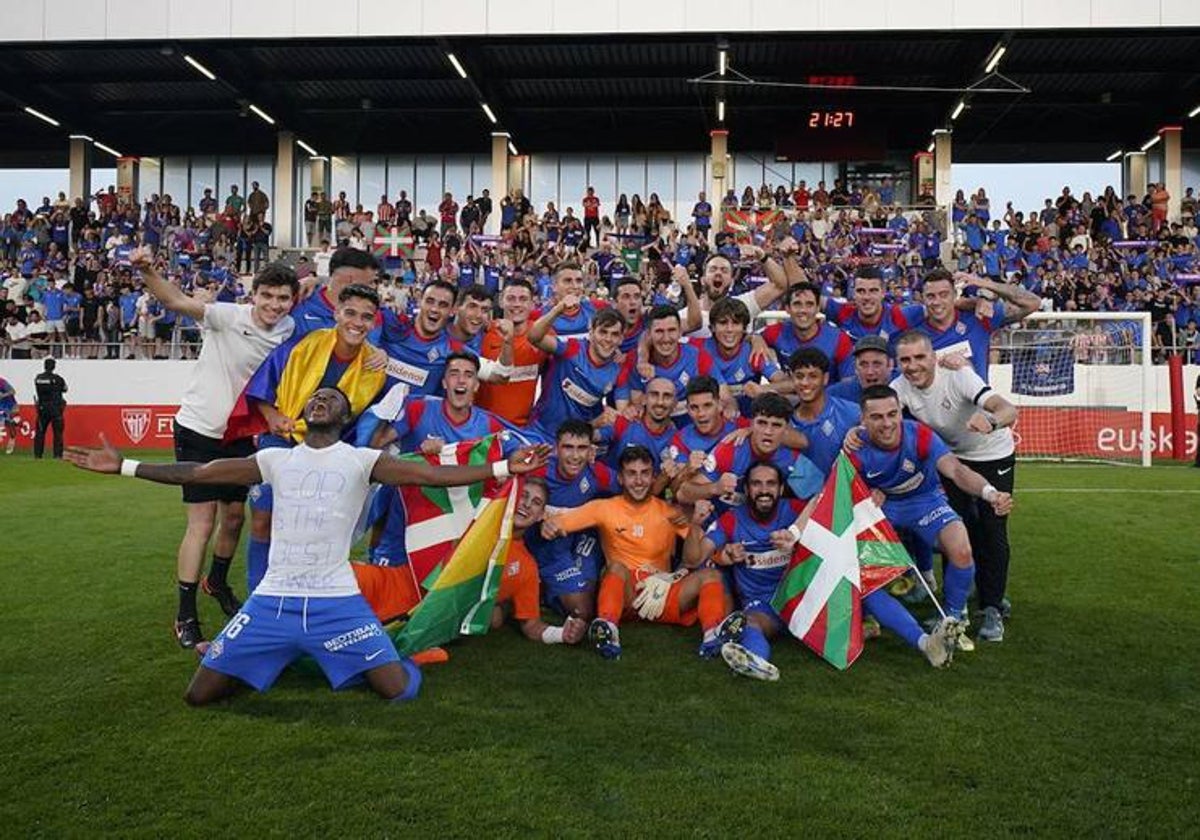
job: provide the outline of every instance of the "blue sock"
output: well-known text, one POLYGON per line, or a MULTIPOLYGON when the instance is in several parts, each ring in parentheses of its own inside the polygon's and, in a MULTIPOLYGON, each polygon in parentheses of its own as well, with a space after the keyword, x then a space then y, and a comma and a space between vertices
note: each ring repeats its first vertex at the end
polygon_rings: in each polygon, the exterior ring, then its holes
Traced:
POLYGON ((748 623, 744 629, 739 643, 748 650, 764 659, 769 661, 771 649, 769 642, 762 630, 753 624, 748 623))
POLYGON ((867 611, 877 619, 881 625, 899 636, 911 646, 916 647, 920 638, 925 633, 916 620, 902 604, 883 589, 879 589, 863 599, 863 605, 867 611))
POLYGON ((914 537, 909 536, 903 541, 913 557, 916 568, 923 573, 929 572, 933 570, 933 551, 925 542, 914 537))
POLYGON ((959 568, 948 562, 944 571, 944 592, 945 608, 948 614, 955 616, 959 616, 965 608, 968 595, 974 579, 975 567, 973 563, 965 568, 959 568))
POLYGON ((392 698, 390 702, 397 703, 403 703, 415 699, 421 687, 423 680, 423 676, 419 667, 414 664, 411 659, 405 657, 400 659, 400 664, 408 676, 408 681, 404 692, 397 696, 392 698))
POLYGON ((247 548, 247 578, 248 584, 247 595, 252 594, 267 572, 270 540, 259 540, 250 536, 247 548))

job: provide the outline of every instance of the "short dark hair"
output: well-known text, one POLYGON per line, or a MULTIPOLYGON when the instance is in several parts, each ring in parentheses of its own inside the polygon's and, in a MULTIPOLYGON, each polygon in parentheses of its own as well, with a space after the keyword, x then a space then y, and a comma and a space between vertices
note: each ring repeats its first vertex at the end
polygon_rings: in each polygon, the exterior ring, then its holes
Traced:
POLYGON ((697 394, 709 394, 719 401, 720 395, 720 385, 714 377, 707 375, 693 377, 687 384, 685 394, 685 402, 688 397, 697 394))
POLYGON ((718 252, 714 252, 707 257, 704 261, 703 266, 705 270, 710 263, 717 259, 722 259, 729 263, 732 267, 733 264, 731 259, 723 253, 718 252))
POLYGON ((526 289, 532 296, 534 293, 534 289, 532 284, 528 280, 523 277, 514 277, 507 280, 504 287, 505 290, 511 287, 518 287, 526 289))
POLYGON ((804 368, 816 368, 825 373, 829 372, 831 365, 829 357, 820 350, 813 347, 802 347, 795 351, 787 361, 787 366, 790 371, 794 371, 804 368))
POLYGON ((354 248, 343 247, 336 250, 332 256, 329 265, 329 271, 331 275, 339 269, 344 267, 356 269, 369 269, 377 272, 380 267, 379 262, 372 253, 354 248))
POLYGON ((618 470, 623 469, 626 464, 644 462, 653 465, 654 461, 653 455, 647 447, 635 444, 627 447, 621 452, 618 458, 618 470))
POLYGON ((593 317, 589 329, 602 328, 615 325, 624 329, 626 325, 624 320, 620 314, 615 310, 610 308, 605 308, 597 311, 593 317))
POLYGON ((579 419, 569 419, 562 422, 556 430, 555 437, 556 443, 566 436, 583 437, 590 441, 592 440, 593 427, 587 422, 579 419))
POLYGON ((746 470, 743 477, 744 481, 748 483, 751 474, 755 469, 764 468, 772 470, 776 475, 777 480, 782 488, 785 484, 785 477, 782 469, 775 463, 768 461, 758 461, 752 463, 746 470))
POLYGON ((820 289, 815 285, 807 281, 803 281, 789 287, 788 291, 785 296, 785 306, 790 306, 798 294, 803 292, 807 292, 812 294, 819 304, 821 296, 820 289))
POLYGON ((582 269, 579 263, 573 260, 568 259, 560 262, 554 266, 552 278, 556 279, 561 272, 569 270, 582 271, 582 269))
POLYGON ((540 488, 547 502, 549 498, 549 491, 548 482, 540 476, 534 475, 526 475, 523 479, 525 487, 535 487, 540 488))
POLYGON ((864 409, 867 402, 872 400, 892 398, 899 402, 899 397, 896 391, 888 385, 873 385, 864 389, 860 396, 859 401, 860 409, 864 409))
POLYGON ((792 415, 792 407, 787 398, 779 394, 771 393, 764 393, 753 399, 751 403, 749 413, 750 417, 764 416, 787 420, 792 415))
POLYGON ((457 360, 464 360, 472 364, 477 372, 480 370, 480 360, 475 354, 465 350, 452 352, 444 358, 445 368, 448 368, 451 362, 457 360))
POLYGON ((732 319, 748 328, 751 319, 749 310, 745 303, 735 298, 723 297, 712 304, 709 315, 709 321, 710 325, 716 324, 724 320, 732 319))
POLYGON ((618 289, 626 285, 634 285, 641 291, 641 282, 635 275, 625 275, 624 277, 620 278, 614 283, 613 288, 614 296, 618 289))
POLYGON ((253 279, 251 290, 253 294, 262 286, 271 287, 290 287, 293 297, 299 294, 300 285, 295 271, 285 264, 278 262, 272 262, 265 266, 253 279))
POLYGON ((481 284, 474 284, 464 289, 459 293, 457 301, 458 305, 460 305, 469 299, 490 303, 493 303, 493 295, 487 287, 481 284))
POLYGON ((434 288, 448 291, 451 295, 452 300, 456 300, 458 291, 456 286, 445 280, 439 279, 431 279, 421 287, 420 297, 423 297, 429 290, 434 288))
POLYGON ((937 267, 926 273, 923 282, 923 286, 930 282, 943 281, 951 283, 953 286, 954 281, 953 276, 950 271, 943 267, 937 267))
POLYGON ((359 284, 351 284, 342 289, 338 296, 338 302, 343 303, 352 298, 358 298, 370 301, 377 309, 380 307, 380 298, 377 292, 373 289, 367 286, 359 284))
POLYGON ((56 360, 53 358, 48 358, 44 360, 44 371, 53 371, 56 366, 56 360))
POLYGON ((932 341, 928 335, 920 330, 913 328, 905 331, 898 336, 895 341, 897 345, 902 344, 907 344, 920 342, 927 343, 932 347, 932 341))
POLYGON ((871 266, 861 266, 855 270, 853 281, 860 279, 868 279, 877 280, 883 283, 883 278, 882 274, 878 268, 871 266))
POLYGON ((681 323, 679 312, 673 306, 661 304, 653 307, 646 318, 647 323, 651 323, 654 321, 664 319, 674 319, 677 323, 681 323))

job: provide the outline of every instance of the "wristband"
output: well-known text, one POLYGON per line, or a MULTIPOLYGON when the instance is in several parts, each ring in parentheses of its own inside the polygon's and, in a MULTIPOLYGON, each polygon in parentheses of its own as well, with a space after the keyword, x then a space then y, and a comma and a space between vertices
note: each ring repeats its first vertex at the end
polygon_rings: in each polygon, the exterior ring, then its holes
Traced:
POLYGON ((507 478, 511 475, 507 459, 493 463, 492 470, 493 477, 498 479, 507 478))
POLYGON ((122 459, 120 470, 121 476, 136 477, 136 471, 141 462, 133 459, 122 459))
POLYGON ((542 642, 546 644, 563 644, 564 631, 563 627, 557 626, 548 626, 543 631, 541 635, 542 642))
POLYGON ((992 485, 988 482, 983 488, 980 494, 981 498, 989 503, 995 500, 999 491, 992 485))
POLYGON ((787 528, 787 532, 793 536, 796 542, 799 542, 801 539, 802 533, 800 529, 794 524, 793 524, 787 528))

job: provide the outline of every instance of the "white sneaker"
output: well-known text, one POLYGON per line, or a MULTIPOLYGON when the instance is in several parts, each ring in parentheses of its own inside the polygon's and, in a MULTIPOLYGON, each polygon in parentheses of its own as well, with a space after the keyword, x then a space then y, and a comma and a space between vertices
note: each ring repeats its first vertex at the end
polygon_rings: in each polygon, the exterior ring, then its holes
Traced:
POLYGON ((721 649, 722 657, 731 670, 738 674, 754 679, 771 682, 778 681, 780 676, 778 668, 767 660, 747 649, 742 645, 736 642, 726 642, 721 649))
POLYGON ((11 455, 15 449, 15 438, 10 437, 6 444, 6 448, 5 451, 7 455, 11 455))
POLYGON ((938 624, 931 632, 923 636, 918 646, 931 665, 936 668, 942 668, 948 666, 953 659, 954 645, 952 634, 954 624, 953 620, 947 620, 938 624))

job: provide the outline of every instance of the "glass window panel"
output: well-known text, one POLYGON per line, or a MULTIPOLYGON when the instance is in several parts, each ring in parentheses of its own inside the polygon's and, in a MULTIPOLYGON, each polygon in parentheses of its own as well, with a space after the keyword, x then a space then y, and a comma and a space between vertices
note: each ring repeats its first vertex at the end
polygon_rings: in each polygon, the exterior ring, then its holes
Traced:
POLYGON ((692 223, 691 212, 701 190, 706 192, 709 188, 705 181, 705 155, 697 153, 687 153, 676 156, 676 179, 677 189, 675 218, 682 227, 692 223))
POLYGON ((793 177, 797 187, 802 180, 806 182, 806 187, 810 192, 816 189, 818 182, 823 179, 823 171, 821 163, 807 162, 797 162, 793 164, 793 177))
POLYGON ((231 187, 236 185, 240 195, 244 198, 246 194, 245 183, 245 157, 239 156, 221 156, 218 160, 217 182, 219 188, 216 193, 219 201, 223 204, 226 197, 231 194, 231 187))
POLYGON ((616 158, 612 155, 594 155, 589 158, 588 167, 588 183, 595 188, 597 197, 601 200, 600 212, 602 217, 607 217, 612 219, 618 196, 616 182, 616 158))
POLYGON ((388 191, 390 199, 394 202, 398 199, 401 191, 406 193, 411 202, 415 187, 414 176, 414 157, 410 155, 398 155, 388 157, 387 170, 388 191))
POLYGON ((734 154, 735 182, 739 199, 747 186, 751 187, 756 195, 764 178, 762 159, 760 155, 742 153, 734 154))
POLYGON ((258 182, 260 188, 267 196, 271 204, 268 208, 266 218, 268 222, 272 221, 272 210, 275 199, 274 184, 274 158, 270 156, 257 155, 246 157, 246 184, 243 195, 248 196, 252 190, 252 183, 258 182))
POLYGON ((448 155, 445 159, 443 192, 450 192, 455 202, 462 206, 467 196, 472 194, 472 160, 470 155, 448 155))
MULTIPOLYGON (((153 195, 162 195, 162 168, 160 159, 143 157, 139 161, 139 167, 138 174, 140 197, 142 201, 148 200, 153 195)), ((177 202, 182 199, 182 196, 173 196, 173 200, 177 202)))
MULTIPOLYGON (((488 189, 490 194, 492 184, 491 159, 490 155, 474 155, 472 159, 472 193, 476 196, 482 195, 483 190, 488 189)), ((498 206, 494 199, 493 206, 498 206)))
POLYGON ((583 216, 581 203, 587 184, 587 160, 585 155, 564 155, 560 158, 559 169, 559 209, 563 214, 569 206, 573 208, 575 216, 579 217, 583 216))
POLYGON ((551 154, 537 154, 530 156, 530 201, 539 214, 543 211, 547 202, 553 201, 558 207, 558 156, 551 154))
POLYGON ((217 171, 217 161, 215 157, 208 156, 204 157, 199 156, 191 158, 191 177, 188 191, 190 206, 198 208, 201 197, 205 188, 212 188, 212 196, 221 204, 225 196, 218 188, 217 171))
POLYGON ((675 180, 674 157, 669 155, 648 155, 647 160, 646 172, 647 192, 643 197, 649 205, 651 195, 657 195, 660 202, 671 215, 672 220, 678 220, 674 207, 675 197, 675 180))
POLYGON ((386 158, 381 155, 365 155, 359 158, 359 186, 360 198, 358 203, 362 204, 365 210, 375 213, 381 196, 386 194, 386 158))
MULTIPOLYGON (((15 208, 17 199, 24 199, 30 209, 36 209, 41 203, 40 199, 44 196, 55 199, 59 191, 67 192, 69 188, 69 169, 54 169, 30 168, 28 169, 8 169, 0 170, 0 213, 9 213, 15 208)), ((98 190, 106 190, 109 183, 115 184, 115 169, 110 180, 102 181, 102 171, 93 169, 90 193, 94 195, 98 190)))
POLYGON ((298 156, 295 169, 295 178, 296 190, 293 216, 295 237, 294 241, 306 245, 303 208, 305 203, 311 195, 311 164, 308 158, 298 156))
POLYGON ((357 158, 353 156, 333 156, 330 161, 331 173, 331 201, 337 201, 341 193, 345 193, 346 199, 352 209, 357 202, 357 158))
MULTIPOLYGON (((189 194, 188 179, 188 159, 184 157, 164 157, 162 168, 162 193, 171 195, 174 202, 184 208, 197 206, 197 201, 189 194)), ((107 183, 100 176, 98 170, 93 170, 92 176, 93 190, 100 189, 107 189, 107 183)))
POLYGON ((649 196, 646 187, 646 161, 644 155, 622 155, 617 158, 616 164, 617 172, 617 188, 618 198, 623 193, 631 203, 635 193, 644 201, 649 196))
POLYGON ((443 158, 439 155, 423 155, 417 157, 415 195, 414 202, 414 213, 419 213, 420 209, 425 209, 428 215, 437 217, 437 208, 442 199, 444 182, 443 171, 443 158))

